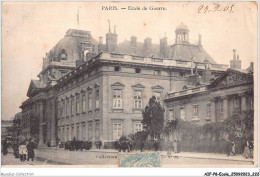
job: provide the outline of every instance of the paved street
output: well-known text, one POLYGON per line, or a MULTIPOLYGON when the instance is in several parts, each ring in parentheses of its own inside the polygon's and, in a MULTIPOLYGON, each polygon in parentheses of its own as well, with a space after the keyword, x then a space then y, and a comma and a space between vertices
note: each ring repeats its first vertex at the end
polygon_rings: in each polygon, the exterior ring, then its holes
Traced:
MULTIPOLYGON (((50 148, 43 148, 35 150, 36 159, 32 162, 24 161, 26 162, 20 162, 20 160, 15 158, 14 157, 10 148, 8 155, 4 156, 2 154, 2 165, 25 165, 29 166, 36 165, 89 165, 99 165, 97 166, 108 165, 114 167, 118 166, 118 152, 114 150, 97 150, 93 149, 89 151, 70 151, 62 149, 50 148)), ((207 165, 216 166, 240 166, 253 166, 252 159, 244 159, 241 155, 228 157, 224 154, 197 153, 184 153, 172 154, 170 158, 167 156, 167 152, 161 152, 161 165, 164 166, 209 166, 207 165)), ((141 153, 138 151, 135 153, 141 153)))

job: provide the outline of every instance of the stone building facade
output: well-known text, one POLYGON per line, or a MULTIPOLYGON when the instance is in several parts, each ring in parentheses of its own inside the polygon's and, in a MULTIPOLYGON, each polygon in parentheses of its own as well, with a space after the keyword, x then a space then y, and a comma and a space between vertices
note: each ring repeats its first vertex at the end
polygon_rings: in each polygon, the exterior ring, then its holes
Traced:
POLYGON ((172 120, 178 118, 188 121, 191 121, 197 124, 201 125, 212 122, 222 122, 226 119, 231 117, 235 113, 248 110, 249 109, 253 109, 254 92, 253 81, 253 73, 242 70, 230 68, 219 76, 218 78, 211 83, 207 85, 181 90, 183 91, 169 93, 165 101, 167 108, 167 119, 172 120))
POLYGON ((27 94, 29 98, 21 105, 23 118, 29 120, 29 124, 27 127, 29 131, 29 136, 34 136, 39 138, 39 145, 48 145, 53 146, 59 141, 69 141, 75 138, 79 140, 89 140, 93 141, 100 140, 106 145, 124 135, 128 135, 136 132, 142 130, 142 110, 148 103, 149 98, 154 95, 160 100, 163 105, 168 92, 173 92, 181 89, 192 81, 190 77, 194 71, 200 78, 196 84, 203 85, 211 79, 215 78, 223 73, 228 67, 227 65, 217 64, 202 47, 201 42, 201 37, 198 44, 190 44, 188 37, 183 36, 183 30, 188 36, 188 27, 182 24, 176 28, 177 44, 171 46, 167 44, 167 38, 160 39, 160 44, 153 44, 151 38, 146 38, 143 43, 137 42, 137 38, 132 36, 131 41, 127 41, 117 44, 117 35, 115 29, 113 34, 109 26, 109 31, 106 35, 106 44, 103 44, 103 38, 99 37, 99 42, 96 42, 91 36, 90 32, 78 30, 68 30, 65 36, 46 56, 43 60, 43 69, 38 76, 41 79, 32 81, 27 94), (209 70, 212 76, 211 78, 206 77, 209 70), (187 53, 184 55, 179 55, 182 53, 187 53))

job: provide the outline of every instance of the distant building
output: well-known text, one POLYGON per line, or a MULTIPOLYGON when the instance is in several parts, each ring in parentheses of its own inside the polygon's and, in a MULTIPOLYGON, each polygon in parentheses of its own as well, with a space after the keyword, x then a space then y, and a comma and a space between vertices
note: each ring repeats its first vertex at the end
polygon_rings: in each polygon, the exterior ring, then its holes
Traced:
POLYGON ((253 74, 254 73, 239 69, 231 69, 231 68, 221 74, 218 78, 211 83, 207 85, 186 89, 185 88, 181 91, 177 92, 170 92, 165 100, 165 103, 167 107, 167 119, 172 120, 178 118, 188 121, 191 121, 197 124, 204 125, 202 124, 213 122, 222 122, 229 117, 231 117, 235 112, 239 112, 244 111, 249 109, 253 109, 254 88, 253 83, 253 74))
POLYGON ((110 145, 121 136, 132 134, 138 131, 142 130, 142 110, 148 103, 150 97, 155 96, 164 105, 163 101, 167 96, 167 92, 174 92, 181 89, 189 83, 194 83, 190 76, 195 72, 198 77, 197 86, 206 84, 211 80, 222 74, 228 67, 227 65, 217 64, 207 53, 202 46, 200 37, 198 44, 194 45, 190 44, 188 36, 189 32, 188 27, 182 24, 176 28, 176 42, 172 46, 168 45, 166 36, 160 40, 160 45, 153 44, 151 38, 146 38, 143 43, 137 42, 137 38, 132 36, 131 41, 127 41, 117 44, 117 36, 115 28, 113 34, 109 25, 109 31, 106 35, 106 44, 103 43, 103 39, 101 36, 98 43, 93 39, 89 31, 75 30, 68 30, 64 38, 60 40, 56 46, 49 52, 43 60, 43 69, 38 76, 40 80, 32 80, 29 87, 27 95, 30 98, 21 104, 22 112, 22 116, 25 123, 24 130, 31 137, 38 138, 40 147, 47 144, 55 146, 57 141, 69 141, 75 138, 79 140, 89 140, 93 141, 101 140, 104 145, 110 145), (211 75, 206 74, 210 71, 211 75))
POLYGON ((26 124, 23 122, 25 119, 22 119, 22 112, 18 112, 20 113, 16 113, 14 118, 12 127, 13 129, 13 136, 17 137, 18 136, 25 135, 26 137, 26 133, 21 132, 25 130, 26 129, 22 128, 22 125, 26 124))
POLYGON ((7 136, 12 136, 12 120, 1 120, 1 135, 2 139, 7 136))

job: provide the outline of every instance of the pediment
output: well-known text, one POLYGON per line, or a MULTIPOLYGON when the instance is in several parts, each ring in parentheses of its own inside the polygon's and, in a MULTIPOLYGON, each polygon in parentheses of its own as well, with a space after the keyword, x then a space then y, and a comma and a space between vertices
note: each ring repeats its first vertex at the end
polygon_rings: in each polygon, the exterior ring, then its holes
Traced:
POLYGON ((219 88, 223 87, 234 86, 244 84, 248 84, 253 82, 253 76, 250 74, 249 74, 235 70, 231 69, 229 69, 221 75, 213 82, 209 85, 209 88, 219 88))
POLYGON ((153 85, 152 89, 164 89, 162 86, 158 85, 154 86, 153 85))
POLYGON ((29 97, 37 91, 42 89, 46 87, 46 84, 38 80, 31 80, 27 93, 28 98, 29 97))
POLYGON ((131 87, 138 88, 146 88, 142 85, 140 84, 136 84, 131 87))
POLYGON ((115 83, 110 86, 117 87, 124 87, 124 85, 122 83, 118 82, 115 83))

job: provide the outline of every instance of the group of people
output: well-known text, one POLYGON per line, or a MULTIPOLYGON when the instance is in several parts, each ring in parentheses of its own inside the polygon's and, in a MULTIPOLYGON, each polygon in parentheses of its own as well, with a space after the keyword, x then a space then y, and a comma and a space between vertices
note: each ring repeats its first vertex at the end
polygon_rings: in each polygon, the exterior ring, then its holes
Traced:
POLYGON ((9 143, 7 143, 9 142, 5 139, 2 144, 3 151, 3 155, 6 155, 8 152, 7 148, 8 150, 9 145, 11 145, 13 149, 13 153, 15 157, 16 158, 20 158, 20 161, 23 162, 27 159, 28 162, 31 159, 33 161, 35 156, 34 149, 34 144, 32 140, 33 139, 25 140, 16 140, 9 143))
MULTIPOLYGON (((242 153, 243 157, 245 157, 246 159, 250 158, 253 158, 253 149, 254 145, 253 141, 249 142, 250 141, 246 141, 244 145, 243 151, 243 155, 242 153)), ((229 140, 228 138, 226 146, 226 150, 227 156, 233 155, 233 157, 236 153, 236 145, 234 141, 235 140, 229 140)))

